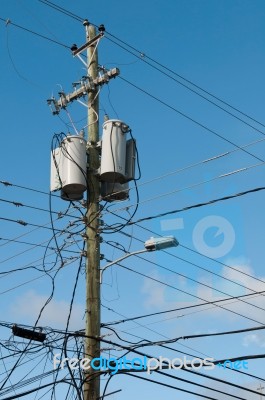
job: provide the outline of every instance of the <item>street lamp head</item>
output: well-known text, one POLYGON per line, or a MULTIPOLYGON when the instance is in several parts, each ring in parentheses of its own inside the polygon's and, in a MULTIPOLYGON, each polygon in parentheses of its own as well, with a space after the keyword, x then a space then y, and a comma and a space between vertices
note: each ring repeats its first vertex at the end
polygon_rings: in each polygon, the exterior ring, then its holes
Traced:
POLYGON ((152 237, 148 240, 145 243, 145 249, 148 251, 162 250, 168 248, 172 247, 176 247, 180 244, 174 236, 168 236, 166 237, 154 238, 152 237))

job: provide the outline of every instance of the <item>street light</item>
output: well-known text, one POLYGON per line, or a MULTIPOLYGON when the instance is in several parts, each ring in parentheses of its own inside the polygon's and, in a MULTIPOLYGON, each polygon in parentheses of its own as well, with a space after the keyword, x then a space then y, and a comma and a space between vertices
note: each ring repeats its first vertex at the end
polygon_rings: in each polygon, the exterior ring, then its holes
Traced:
POLYGON ((131 256, 147 252, 166 249, 167 248, 176 247, 180 244, 174 236, 166 236, 168 237, 164 237, 156 238, 152 237, 144 243, 145 248, 140 250, 135 251, 130 253, 127 253, 122 257, 116 260, 111 262, 104 267, 100 269, 100 283, 102 283, 102 279, 103 273, 106 269, 115 264, 131 256))

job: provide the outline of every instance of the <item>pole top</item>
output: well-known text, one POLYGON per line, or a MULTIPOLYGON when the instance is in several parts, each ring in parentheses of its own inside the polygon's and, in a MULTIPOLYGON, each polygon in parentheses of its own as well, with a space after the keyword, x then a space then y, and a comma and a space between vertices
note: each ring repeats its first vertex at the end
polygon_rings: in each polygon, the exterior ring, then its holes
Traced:
POLYGON ((89 26, 90 24, 88 20, 86 18, 83 22, 83 26, 89 26))

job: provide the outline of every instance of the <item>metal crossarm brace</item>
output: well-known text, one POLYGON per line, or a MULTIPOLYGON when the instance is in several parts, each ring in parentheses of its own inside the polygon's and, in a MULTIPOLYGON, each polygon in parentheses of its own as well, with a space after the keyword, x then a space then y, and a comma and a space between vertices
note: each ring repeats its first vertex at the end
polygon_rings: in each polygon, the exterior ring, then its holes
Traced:
POLYGON ((110 79, 114 78, 120 74, 120 70, 117 68, 113 68, 105 73, 104 75, 98 77, 92 81, 88 79, 88 82, 83 82, 80 87, 73 92, 68 94, 61 92, 59 93, 60 97, 58 100, 53 99, 49 99, 48 102, 49 104, 53 103, 54 109, 53 114, 59 114, 60 110, 66 108, 68 104, 77 99, 84 96, 90 92, 95 91, 96 87, 108 83, 110 79))

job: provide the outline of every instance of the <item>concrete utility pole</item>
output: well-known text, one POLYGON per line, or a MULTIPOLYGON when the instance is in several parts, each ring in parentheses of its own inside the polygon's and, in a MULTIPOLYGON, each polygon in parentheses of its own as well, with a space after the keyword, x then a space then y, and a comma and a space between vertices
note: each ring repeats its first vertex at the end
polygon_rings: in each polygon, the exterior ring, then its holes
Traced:
MULTIPOLYGON (((99 152, 96 145, 99 140, 99 98, 96 94, 100 87, 96 87, 96 89, 88 93, 88 152, 89 166, 87 169, 87 176, 88 190, 87 194, 86 233, 87 246, 86 247, 87 252, 86 269, 86 328, 85 349, 85 357, 91 359, 100 357, 100 341, 88 337, 100 337, 100 245, 98 232, 99 224, 99 203, 100 187, 99 180, 94 171, 100 167, 99 152)), ((97 400, 100 396, 100 375, 96 375, 96 371, 90 369, 85 371, 84 394, 84 400, 97 400)), ((87 49, 88 60, 88 76, 95 80, 98 76, 98 67, 97 42, 87 49)), ((86 21, 84 23, 86 30, 87 42, 96 36, 96 29, 86 21)))

